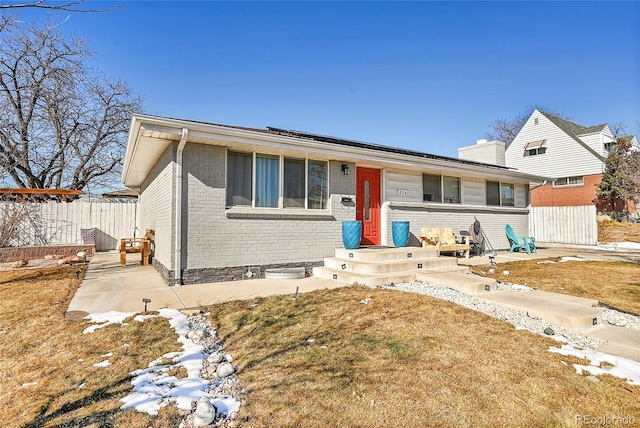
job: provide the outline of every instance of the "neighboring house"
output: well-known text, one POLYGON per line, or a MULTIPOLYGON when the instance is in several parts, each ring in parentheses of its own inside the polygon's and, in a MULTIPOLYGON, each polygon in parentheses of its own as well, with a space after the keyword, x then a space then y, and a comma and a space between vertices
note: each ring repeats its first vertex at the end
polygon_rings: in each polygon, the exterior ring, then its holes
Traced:
POLYGON ((451 227, 456 231, 467 230, 477 216, 494 248, 509 248, 504 229, 507 223, 522 233, 528 232, 529 182, 545 180, 540 176, 521 173, 508 168, 396 148, 276 128, 255 129, 144 115, 133 115, 122 176, 124 186, 140 191, 140 227, 155 230, 155 251, 153 263, 170 284, 191 283, 240 279, 251 269, 277 267, 304 267, 309 271, 341 246, 341 221, 358 219, 363 221, 363 245, 392 245, 391 221, 410 221, 411 245, 417 245, 421 227, 451 227))
MULTIPOLYGON (((554 178, 543 184, 531 189, 531 206, 573 206, 593 204, 597 196, 597 185, 602 179, 609 150, 615 145, 615 139, 608 124, 586 127, 539 110, 534 111, 513 141, 506 150, 505 165, 526 173, 545 176, 554 178)), ((630 136, 634 148, 640 148, 636 136, 630 136)))
POLYGON ((139 196, 139 191, 130 189, 123 189, 119 190, 105 193, 101 194, 103 198, 111 199, 130 200, 137 200, 139 196))

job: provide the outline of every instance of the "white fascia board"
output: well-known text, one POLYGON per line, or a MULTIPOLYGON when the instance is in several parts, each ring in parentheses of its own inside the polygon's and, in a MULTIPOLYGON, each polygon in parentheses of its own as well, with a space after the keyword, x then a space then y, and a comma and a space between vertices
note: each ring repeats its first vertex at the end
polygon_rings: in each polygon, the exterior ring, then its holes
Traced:
POLYGON ((141 115, 136 115, 133 120, 132 127, 137 124, 136 132, 130 135, 123 173, 123 183, 128 170, 127 166, 135 155, 139 132, 142 125, 147 129, 173 134, 179 139, 183 128, 188 128, 190 137, 195 139, 200 138, 211 140, 213 144, 223 145, 225 141, 252 146, 261 146, 279 150, 296 150, 323 155, 333 160, 341 160, 359 163, 371 162, 422 169, 434 169, 459 175, 466 173, 494 178, 510 178, 518 182, 543 181, 545 177, 522 173, 514 170, 481 166, 459 163, 454 160, 420 158, 405 154, 384 152, 373 149, 331 144, 294 137, 272 134, 211 124, 199 123, 175 119, 141 115))

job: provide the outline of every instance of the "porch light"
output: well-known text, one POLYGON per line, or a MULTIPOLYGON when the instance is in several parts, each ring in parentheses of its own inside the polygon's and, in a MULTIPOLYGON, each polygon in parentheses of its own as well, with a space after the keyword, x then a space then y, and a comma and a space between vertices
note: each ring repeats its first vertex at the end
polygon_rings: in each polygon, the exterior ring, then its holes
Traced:
POLYGON ((349 166, 346 164, 342 164, 341 167, 341 169, 344 175, 348 175, 349 171, 349 166))

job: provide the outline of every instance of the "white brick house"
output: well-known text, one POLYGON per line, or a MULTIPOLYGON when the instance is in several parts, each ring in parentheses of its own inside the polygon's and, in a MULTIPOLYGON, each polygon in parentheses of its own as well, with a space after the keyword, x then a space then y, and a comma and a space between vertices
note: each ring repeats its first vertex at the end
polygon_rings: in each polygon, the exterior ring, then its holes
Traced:
POLYGON ((494 247, 509 248, 503 229, 507 223, 523 235, 528 229, 529 182, 544 180, 540 176, 521 173, 508 168, 366 143, 275 128, 255 129, 144 115, 133 115, 122 176, 123 185, 140 191, 141 227, 156 230, 154 264, 170 284, 191 283, 239 279, 252 267, 303 266, 309 271, 341 246, 341 220, 363 220, 363 244, 392 246, 391 221, 411 221, 411 245, 418 245, 420 227, 452 227, 455 231, 466 230, 477 216, 494 247))

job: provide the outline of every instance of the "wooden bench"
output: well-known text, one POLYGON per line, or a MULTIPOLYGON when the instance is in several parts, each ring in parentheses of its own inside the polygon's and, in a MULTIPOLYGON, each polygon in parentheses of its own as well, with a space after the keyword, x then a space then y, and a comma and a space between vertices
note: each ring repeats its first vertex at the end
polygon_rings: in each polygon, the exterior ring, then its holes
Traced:
POLYGON ((435 247, 439 256, 441 252, 452 253, 452 255, 457 256, 457 251, 464 251, 465 258, 469 258, 469 251, 470 245, 468 236, 463 236, 457 237, 453 233, 452 228, 441 228, 429 227, 425 228, 421 228, 421 239, 423 248, 435 247))
POLYGON ((147 229, 145 235, 141 238, 122 238, 120 244, 120 261, 122 269, 126 267, 126 255, 129 253, 142 253, 142 258, 141 263, 143 266, 147 266, 149 261, 149 257, 154 236, 154 230, 150 229, 147 229))

